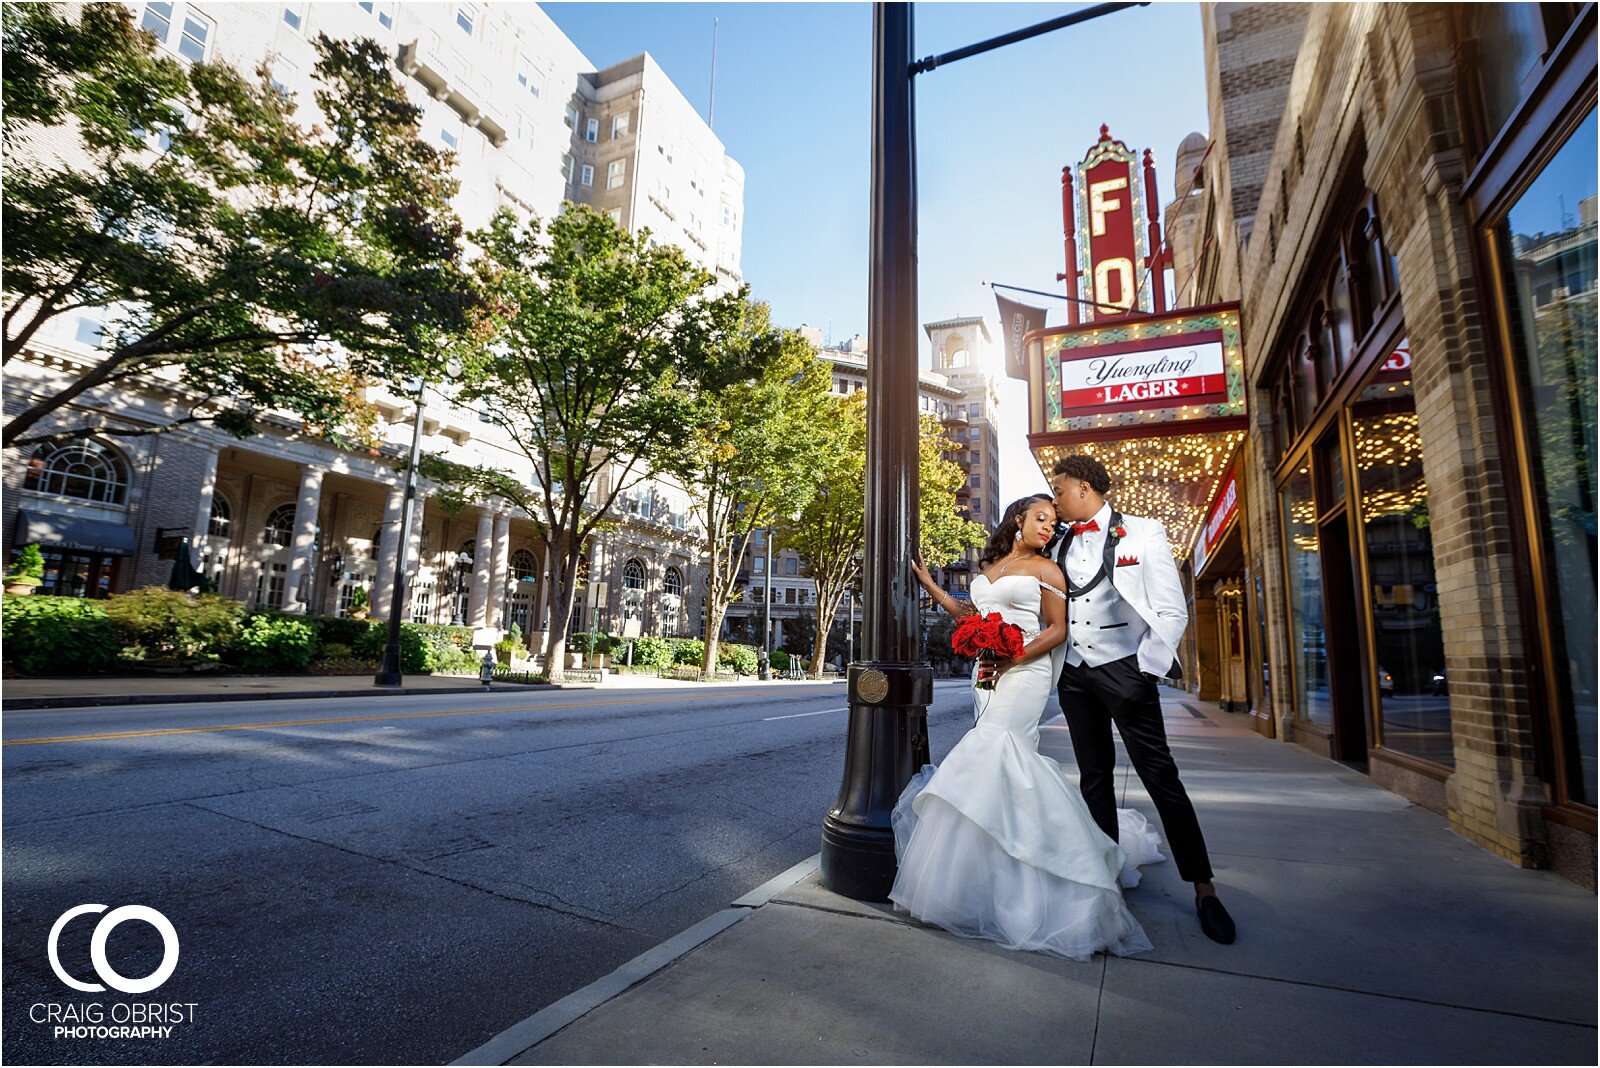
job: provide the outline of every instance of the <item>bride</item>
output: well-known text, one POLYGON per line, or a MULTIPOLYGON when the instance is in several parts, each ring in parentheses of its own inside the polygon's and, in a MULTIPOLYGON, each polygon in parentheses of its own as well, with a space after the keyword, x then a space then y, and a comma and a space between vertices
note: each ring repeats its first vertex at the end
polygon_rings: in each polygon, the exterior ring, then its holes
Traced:
POLYGON ((1139 812, 1118 810, 1120 845, 1098 828, 1076 785, 1068 781, 1059 763, 1039 753, 1039 722, 1062 665, 1067 634, 1064 581, 1059 567, 1041 553, 1055 532, 1056 514, 1050 497, 1032 496, 1010 504, 982 555, 969 609, 936 585, 919 561, 912 570, 935 601, 951 615, 995 612, 1022 629, 1028 641, 1020 660, 979 663, 973 681, 996 680, 992 689, 973 687, 975 724, 937 767, 926 765, 904 789, 892 817, 899 871, 889 896, 897 909, 958 935, 992 940, 1009 949, 1037 950, 1086 961, 1098 950, 1126 956, 1152 947, 1123 901, 1120 887, 1138 884, 1138 865, 1163 859, 1157 836, 1139 812))

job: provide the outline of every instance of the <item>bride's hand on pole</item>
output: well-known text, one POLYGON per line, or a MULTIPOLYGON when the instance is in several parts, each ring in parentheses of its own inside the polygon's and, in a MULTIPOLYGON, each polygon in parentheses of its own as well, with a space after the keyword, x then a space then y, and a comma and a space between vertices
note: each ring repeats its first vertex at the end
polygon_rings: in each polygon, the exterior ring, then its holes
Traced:
POLYGON ((911 569, 919 582, 923 587, 931 592, 938 588, 934 582, 930 573, 922 563, 919 554, 913 552, 910 562, 911 569))

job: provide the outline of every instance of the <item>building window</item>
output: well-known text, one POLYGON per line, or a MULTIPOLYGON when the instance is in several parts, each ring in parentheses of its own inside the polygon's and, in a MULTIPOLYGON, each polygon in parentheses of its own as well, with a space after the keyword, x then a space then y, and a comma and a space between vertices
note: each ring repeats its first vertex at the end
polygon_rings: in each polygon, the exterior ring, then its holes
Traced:
POLYGON ((179 53, 196 62, 204 61, 212 26, 211 21, 205 17, 189 11, 184 18, 181 38, 178 44, 179 53))
POLYGON ((1533 494, 1533 536, 1541 541, 1548 611, 1545 622, 1556 678, 1551 681, 1558 707, 1555 740, 1565 801, 1596 806, 1596 708, 1600 677, 1594 633, 1597 583, 1596 503, 1599 499, 1596 406, 1597 183, 1593 162, 1599 149, 1595 111, 1591 111, 1492 232, 1512 346, 1511 356, 1533 494))
POLYGON ((459 148, 459 140, 456 134, 447 128, 441 128, 440 135, 441 141, 446 145, 453 150, 459 148))
POLYGON ((979 488, 981 485, 981 475, 975 473, 970 476, 969 485, 973 488, 979 488))
POLYGON ((615 208, 607 211, 607 215, 616 223, 620 226, 622 225, 622 208, 615 208))
POLYGON ((303 30, 305 15, 305 6, 302 2, 297 4, 289 4, 284 7, 282 16, 284 23, 297 32, 303 30))
POLYGON ((597 142, 600 124, 598 118, 590 118, 585 121, 584 140, 591 143, 597 142))
POLYGON ((611 123, 611 139, 615 140, 628 135, 630 131, 631 115, 628 111, 619 114, 613 115, 611 123))
POLYGON ((288 547, 293 540, 294 520, 296 505, 292 503, 285 503, 274 508, 268 517, 263 530, 263 543, 283 548, 288 547))
POLYGON ((607 167, 607 176, 606 189, 615 189, 621 187, 625 182, 626 159, 618 159, 608 162, 607 167))
POLYGON ((765 557, 757 555, 753 558, 752 569, 755 574, 765 574, 765 557))
POLYGON ((798 560, 792 557, 785 558, 785 575, 792 577, 797 576, 798 560))
POLYGON ((795 605, 797 602, 797 590, 793 587, 787 587, 784 592, 784 603, 788 605, 795 605))
POLYGON ((973 501, 970 510, 972 515, 977 516, 982 514, 982 508, 981 501, 973 501))
POLYGON ((231 506, 227 500, 219 495, 214 495, 211 507, 207 533, 211 536, 226 539, 231 538, 232 512, 231 506))
POLYGON ((645 565, 639 560, 635 558, 627 561, 624 566, 623 573, 623 586, 625 591, 643 592, 646 588, 647 582, 645 565))
POLYGON ((1393 369, 1386 363, 1351 406, 1358 498, 1367 572, 1369 620, 1377 659, 1372 669, 1378 683, 1379 745, 1445 766, 1455 764, 1449 701, 1444 688, 1444 641, 1438 603, 1429 511, 1429 492, 1425 477, 1409 366, 1393 369))
POLYGON ((141 28, 154 34, 161 43, 167 43, 173 17, 173 4, 169 2, 158 2, 153 1, 146 4, 141 24, 141 28))
POLYGON ((1293 698, 1296 717, 1332 729, 1332 717, 1327 670, 1326 640, 1323 627, 1322 576, 1309 466, 1303 466, 1281 489, 1281 511, 1287 567, 1286 579, 1290 623, 1291 659, 1294 670, 1293 698))
POLYGON ((525 90, 531 95, 536 97, 540 95, 543 75, 527 56, 519 56, 516 78, 519 87, 525 90))
POLYGON ((565 125, 570 129, 576 129, 579 118, 579 112, 575 105, 568 103, 565 108, 564 115, 565 125))
POLYGON ((569 184, 573 181, 575 166, 575 161, 570 153, 563 153, 561 157, 561 172, 563 177, 569 184))
POLYGON ((420 624, 426 624, 431 622, 432 608, 432 590, 425 586, 418 584, 413 586, 412 622, 420 624))
POLYGON ((268 563, 263 565, 258 577, 254 600, 255 606, 261 608, 281 609, 283 605, 287 565, 283 563, 268 563))
POLYGON ((85 438, 59 445, 41 445, 30 459, 23 487, 40 492, 100 503, 121 505, 125 503, 129 478, 128 466, 120 455, 97 441, 85 438))
POLYGON ((473 34, 476 16, 476 5, 463 3, 456 6, 455 17, 455 24, 469 36, 473 34))
POLYGON ((79 343, 92 348, 98 348, 102 343, 104 336, 105 323, 97 317, 90 315, 78 315, 76 321, 75 340, 79 343))
POLYGON ((581 172, 580 184, 586 187, 593 186, 594 170, 593 165, 582 165, 581 172))
POLYGON ((394 0, 358 0, 359 6, 370 14, 374 14, 383 28, 392 28, 394 17, 394 0))
POLYGON ((100 598, 108 597, 116 581, 119 556, 89 551, 42 548, 45 566, 41 584, 35 592, 39 595, 100 598))

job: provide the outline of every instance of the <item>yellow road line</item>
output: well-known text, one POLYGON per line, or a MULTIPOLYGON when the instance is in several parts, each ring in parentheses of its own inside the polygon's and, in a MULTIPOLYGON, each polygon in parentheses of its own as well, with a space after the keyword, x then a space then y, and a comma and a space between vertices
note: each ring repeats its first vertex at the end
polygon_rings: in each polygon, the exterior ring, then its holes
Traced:
MULTIPOLYGON (((618 697, 605 700, 596 700, 470 709, 408 712, 194 727, 170 728, 9 740, 2 742, 5 747, 15 746, 139 738, 159 736, 243 730, 269 729, 373 721, 546 710, 618 704, 618 697)), ((628 704, 643 704, 744 697, 750 694, 696 694, 652 698, 626 698, 628 704)))

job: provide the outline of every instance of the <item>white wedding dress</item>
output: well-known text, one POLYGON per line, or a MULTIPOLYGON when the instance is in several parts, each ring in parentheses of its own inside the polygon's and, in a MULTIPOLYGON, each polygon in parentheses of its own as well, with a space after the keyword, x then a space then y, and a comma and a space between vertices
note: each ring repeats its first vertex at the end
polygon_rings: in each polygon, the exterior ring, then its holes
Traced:
MULTIPOLYGON (((1085 961, 1099 950, 1123 956, 1152 948, 1122 899, 1121 887, 1138 884, 1138 865, 1163 860, 1157 835, 1140 812, 1118 810, 1120 846, 1095 824, 1076 784, 1067 778, 1059 763, 1039 752, 1039 722, 1064 658, 1064 644, 1055 653, 1008 669, 993 690, 974 689, 976 723, 937 767, 926 765, 906 787, 891 815, 899 870, 889 896, 898 910, 958 935, 992 940, 1009 949, 1036 950, 1085 961)), ((1028 575, 974 578, 971 595, 980 613, 998 612, 1032 639, 1040 630, 1040 597, 1062 595, 1028 575)))

